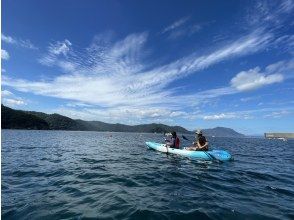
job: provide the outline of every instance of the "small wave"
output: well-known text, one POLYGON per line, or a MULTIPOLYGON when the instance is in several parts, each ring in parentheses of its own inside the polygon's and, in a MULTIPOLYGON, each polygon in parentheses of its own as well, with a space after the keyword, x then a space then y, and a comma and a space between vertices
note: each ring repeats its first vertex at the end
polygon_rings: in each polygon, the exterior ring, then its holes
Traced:
POLYGON ((281 194, 292 197, 294 196, 294 191, 289 189, 282 188, 270 186, 265 186, 267 187, 265 188, 278 193, 281 194))
POLYGON ((100 178, 106 178, 110 177, 110 174, 104 173, 89 172, 85 172, 87 173, 79 174, 77 177, 77 178, 85 180, 88 180, 100 178))
POLYGON ((193 211, 189 212, 184 212, 166 211, 162 212, 149 210, 137 210, 129 216, 129 219, 168 219, 172 220, 181 219, 197 219, 210 220, 213 218, 211 218, 205 213, 198 210, 193 211))
POLYGON ((78 197, 85 195, 86 194, 77 188, 66 186, 67 187, 63 187, 62 186, 61 191, 71 195, 71 196, 78 197))
POLYGON ((245 171, 245 174, 255 179, 266 180, 270 181, 275 180, 279 180, 279 178, 273 175, 266 173, 262 173, 254 171, 245 171))
POLYGON ((44 175, 44 173, 39 172, 32 170, 28 171, 18 170, 17 171, 13 171, 11 174, 11 176, 16 177, 39 177, 44 175))

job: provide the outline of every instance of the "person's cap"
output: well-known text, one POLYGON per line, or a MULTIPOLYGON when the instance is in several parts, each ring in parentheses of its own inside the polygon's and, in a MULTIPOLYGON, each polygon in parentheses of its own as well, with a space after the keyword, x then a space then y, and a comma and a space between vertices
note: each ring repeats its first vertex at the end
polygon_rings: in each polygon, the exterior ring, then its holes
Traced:
POLYGON ((198 131, 197 129, 195 133, 198 134, 202 134, 202 132, 199 128, 198 131))

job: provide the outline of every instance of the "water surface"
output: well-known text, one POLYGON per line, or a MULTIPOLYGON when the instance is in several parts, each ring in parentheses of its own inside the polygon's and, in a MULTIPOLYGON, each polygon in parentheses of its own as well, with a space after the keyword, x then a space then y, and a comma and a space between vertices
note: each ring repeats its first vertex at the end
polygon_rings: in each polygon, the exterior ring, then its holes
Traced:
MULTIPOLYGON (((2 130, 2 219, 81 219, 85 218, 112 219, 193 219, 197 218, 204 219, 294 219, 294 145, 293 141, 284 142, 279 140, 224 138, 209 138, 212 149, 226 149, 234 155, 234 161, 225 163, 213 162, 202 162, 194 161, 174 155, 168 155, 148 149, 145 145, 145 141, 152 141, 163 142, 162 134, 117 133, 89 132, 2 130)), ((181 144, 188 145, 187 141, 182 140, 181 144)))

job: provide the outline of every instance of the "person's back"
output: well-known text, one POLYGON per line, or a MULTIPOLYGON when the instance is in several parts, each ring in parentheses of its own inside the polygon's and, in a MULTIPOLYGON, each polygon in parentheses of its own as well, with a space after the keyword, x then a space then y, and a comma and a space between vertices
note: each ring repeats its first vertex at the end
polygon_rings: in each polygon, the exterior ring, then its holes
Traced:
POLYGON ((198 137, 197 145, 197 149, 195 150, 208 151, 208 143, 205 137, 205 135, 204 137, 201 133, 198 137))

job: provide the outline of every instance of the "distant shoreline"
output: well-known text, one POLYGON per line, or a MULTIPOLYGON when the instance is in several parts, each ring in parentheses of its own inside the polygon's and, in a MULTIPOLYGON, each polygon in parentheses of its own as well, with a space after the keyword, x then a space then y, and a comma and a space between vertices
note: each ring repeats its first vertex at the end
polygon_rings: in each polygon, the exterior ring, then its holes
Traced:
MULTIPOLYGON (((17 110, 1 105, 2 114, 1 117, 2 118, 1 127, 4 129, 27 130, 49 130, 72 131, 85 131, 108 132, 118 132, 141 133, 154 133, 163 134, 168 132, 175 131, 180 134, 193 134, 193 131, 190 131, 180 126, 169 126, 169 125, 153 123, 149 124, 132 125, 118 124, 120 123, 112 124, 99 121, 86 121, 78 119, 75 120, 65 116, 57 114, 48 114, 41 112, 29 111, 17 110)), ((202 130, 205 136, 214 137, 247 137, 242 134, 237 132, 230 128, 220 127, 215 127, 217 128, 205 129, 202 130)))

